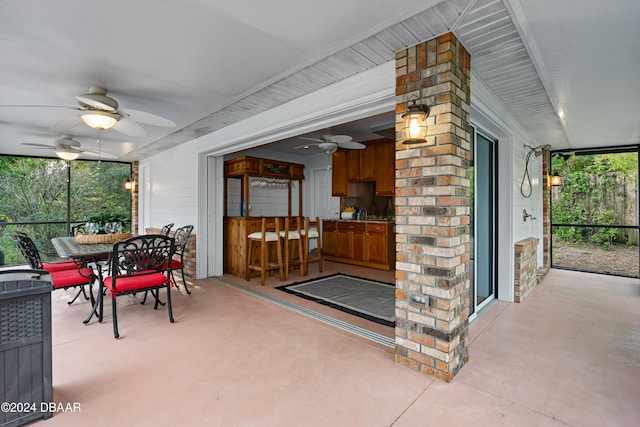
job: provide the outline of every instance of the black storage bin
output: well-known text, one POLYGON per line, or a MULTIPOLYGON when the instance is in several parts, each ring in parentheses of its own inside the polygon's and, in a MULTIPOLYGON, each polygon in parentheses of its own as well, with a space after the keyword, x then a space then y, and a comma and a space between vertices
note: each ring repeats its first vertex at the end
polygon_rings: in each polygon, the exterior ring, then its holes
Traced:
POLYGON ((50 418, 53 414, 47 409, 52 399, 52 352, 51 329, 51 292, 53 288, 49 272, 37 270, 0 270, 0 402, 3 406, 0 412, 0 427, 19 426, 39 418, 50 418))

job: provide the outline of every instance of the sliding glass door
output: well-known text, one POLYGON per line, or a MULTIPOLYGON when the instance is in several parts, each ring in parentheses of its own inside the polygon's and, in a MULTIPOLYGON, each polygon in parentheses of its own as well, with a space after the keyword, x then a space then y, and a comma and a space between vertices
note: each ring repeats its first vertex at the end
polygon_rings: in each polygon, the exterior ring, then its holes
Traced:
POLYGON ((496 278, 497 260, 496 216, 497 208, 496 186, 497 140, 472 127, 472 154, 470 174, 471 182, 471 247, 472 251, 471 262, 471 296, 470 313, 474 314, 496 297, 497 282, 496 278))

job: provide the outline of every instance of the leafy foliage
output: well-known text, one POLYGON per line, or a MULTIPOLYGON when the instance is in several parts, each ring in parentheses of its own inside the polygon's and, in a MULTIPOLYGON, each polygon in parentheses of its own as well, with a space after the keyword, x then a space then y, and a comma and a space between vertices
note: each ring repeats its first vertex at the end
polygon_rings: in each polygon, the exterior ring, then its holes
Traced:
POLYGON ((67 182, 70 177, 69 198, 70 222, 83 222, 92 217, 100 216, 123 223, 123 228, 130 228, 131 208, 131 193, 124 189, 124 182, 129 179, 131 172, 131 164, 79 160, 70 163, 68 171, 66 161, 55 159, 0 156, 0 246, 0 250, 6 252, 6 261, 10 263, 20 259, 15 243, 8 238, 9 232, 18 228, 26 232, 31 236, 43 255, 54 252, 50 242, 53 237, 66 235, 67 211, 67 182), (11 225, 13 223, 50 223, 54 224, 11 225))
POLYGON ((556 238, 566 242, 588 242, 600 244, 607 249, 611 244, 625 242, 624 236, 620 228, 582 227, 578 225, 635 225, 637 220, 633 203, 635 203, 638 158, 637 152, 565 156, 557 155, 552 158, 552 173, 563 176, 563 181, 559 190, 554 190, 553 201, 552 222, 558 224, 572 224, 576 226, 564 226, 555 228, 556 238))

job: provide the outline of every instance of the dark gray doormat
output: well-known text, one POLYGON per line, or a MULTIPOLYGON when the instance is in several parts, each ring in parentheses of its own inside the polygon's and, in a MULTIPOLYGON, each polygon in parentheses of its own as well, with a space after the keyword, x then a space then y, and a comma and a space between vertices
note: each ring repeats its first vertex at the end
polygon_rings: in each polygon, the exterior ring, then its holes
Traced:
POLYGON ((333 275, 277 287, 278 289, 331 307, 387 326, 395 326, 395 288, 393 284, 341 274, 333 275))

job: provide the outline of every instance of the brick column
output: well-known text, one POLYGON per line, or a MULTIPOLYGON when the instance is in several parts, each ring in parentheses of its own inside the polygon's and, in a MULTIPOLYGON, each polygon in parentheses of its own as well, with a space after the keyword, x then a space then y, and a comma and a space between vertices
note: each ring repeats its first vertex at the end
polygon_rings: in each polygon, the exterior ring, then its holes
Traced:
POLYGON ((538 238, 531 237, 514 243, 514 302, 520 303, 531 291, 539 283, 537 270, 537 251, 539 240, 538 238))
POLYGON ((138 192, 139 178, 139 162, 135 160, 132 164, 132 174, 131 178, 134 183, 136 187, 131 193, 131 231, 136 233, 138 229, 139 219, 138 192))
POLYGON ((543 148, 543 170, 542 174, 543 182, 543 193, 542 197, 543 209, 543 269, 548 270, 551 266, 551 196, 551 184, 550 180, 551 172, 551 161, 549 148, 543 148))
POLYGON ((470 108, 470 56, 453 34, 449 33, 396 53, 396 135, 396 261, 396 362, 446 381, 451 381, 468 360, 467 348, 468 344, 470 229, 470 182, 469 178, 470 140, 469 112, 470 108), (426 144, 404 145, 400 139, 401 117, 411 100, 417 97, 422 103, 430 106, 428 138, 426 144))

